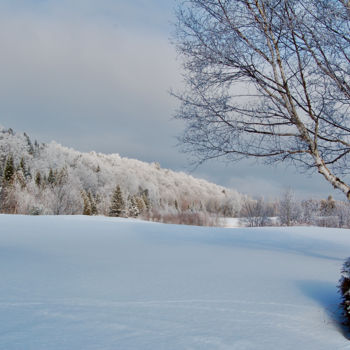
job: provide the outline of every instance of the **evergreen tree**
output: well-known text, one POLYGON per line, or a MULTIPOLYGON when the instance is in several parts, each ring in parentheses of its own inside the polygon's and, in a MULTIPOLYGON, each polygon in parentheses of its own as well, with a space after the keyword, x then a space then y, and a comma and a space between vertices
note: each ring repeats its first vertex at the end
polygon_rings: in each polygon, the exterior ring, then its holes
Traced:
POLYGON ((55 185, 61 186, 67 183, 68 179, 68 171, 66 166, 64 166, 58 173, 57 169, 54 173, 54 177, 55 179, 54 181, 55 185))
POLYGON ((125 215, 125 204, 121 190, 119 185, 118 184, 112 196, 111 203, 109 211, 109 216, 116 217, 120 217, 125 215))
POLYGON ((19 168, 19 169, 22 173, 25 179, 27 179, 31 178, 31 175, 30 170, 27 166, 24 158, 23 156, 20 161, 19 168))
POLYGON ((139 214, 144 212, 146 208, 146 206, 142 197, 136 196, 135 195, 135 200, 137 208, 138 208, 139 214))
POLYGON ((134 196, 129 195, 128 200, 128 215, 132 217, 137 217, 140 213, 140 211, 137 204, 136 197, 134 196))
POLYGON ((26 139, 28 147, 28 153, 32 155, 34 154, 34 148, 31 141, 29 137, 25 132, 24 135, 24 136, 26 139))
POLYGON ((90 190, 87 194, 90 205, 91 211, 91 215, 97 215, 98 213, 98 212, 95 199, 90 190))
POLYGON ((35 176, 35 182, 38 187, 40 187, 42 183, 41 175, 40 171, 37 171, 36 175, 35 176))
POLYGON ((12 214, 16 212, 16 207, 17 203, 13 195, 14 191, 14 187, 13 184, 15 180, 15 174, 16 176, 13 157, 11 154, 7 157, 3 173, 2 185, 0 195, 1 213, 7 213, 12 214))
POLYGON ((151 208, 151 204, 149 196, 149 191, 150 190, 146 189, 144 191, 143 189, 141 196, 145 205, 147 211, 149 211, 151 208))
POLYGON ((91 204, 88 196, 86 192, 87 191, 82 191, 81 193, 83 201, 83 215, 92 215, 91 204))
POLYGON ((3 181, 6 183, 10 183, 12 182, 14 178, 15 170, 13 156, 11 155, 10 154, 7 158, 4 169, 3 176, 3 181))
POLYGON ((53 172, 52 168, 50 168, 49 173, 47 178, 47 182, 51 185, 53 186, 54 185, 56 181, 56 177, 54 171, 53 172))

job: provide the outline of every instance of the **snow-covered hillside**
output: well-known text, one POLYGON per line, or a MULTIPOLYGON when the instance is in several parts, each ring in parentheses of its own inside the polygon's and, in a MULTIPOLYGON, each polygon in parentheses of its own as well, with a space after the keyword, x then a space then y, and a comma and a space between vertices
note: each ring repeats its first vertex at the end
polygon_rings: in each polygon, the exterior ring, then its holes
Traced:
POLYGON ((220 229, 158 224, 128 219, 74 216, 12 216, 0 215, 0 274, 1 278, 0 299, 0 349, 12 350, 101 349, 141 350, 218 349, 223 350, 296 349, 321 350, 350 349, 350 344, 337 324, 339 298, 336 290, 342 262, 350 253, 350 230, 305 227, 291 228, 220 229))
POLYGON ((16 186, 12 187, 5 206, 8 213, 38 214, 79 214, 83 213, 84 197, 81 193, 89 194, 95 203, 100 214, 108 214, 110 200, 116 185, 120 185, 124 195, 125 201, 133 196, 139 196, 142 200, 142 195, 146 192, 151 205, 154 209, 169 212, 190 210, 195 211, 204 211, 229 215, 237 214, 245 197, 234 190, 225 188, 201 179, 196 178, 184 173, 161 168, 159 164, 155 163, 150 164, 133 159, 124 158, 116 154, 82 153, 60 145, 54 142, 47 144, 40 144, 31 141, 29 137, 25 134, 14 133, 11 129, 0 128, 0 181, 5 169, 9 155, 13 157, 16 170, 11 183, 15 182, 16 186))

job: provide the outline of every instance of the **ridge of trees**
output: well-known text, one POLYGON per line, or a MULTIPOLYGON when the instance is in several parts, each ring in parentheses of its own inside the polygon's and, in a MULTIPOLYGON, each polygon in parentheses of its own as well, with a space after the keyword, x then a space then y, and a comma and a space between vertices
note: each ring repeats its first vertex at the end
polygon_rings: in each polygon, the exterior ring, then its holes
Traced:
POLYGON ((176 216, 181 213, 226 214, 233 216, 239 213, 244 196, 235 191, 193 177, 184 173, 163 169, 156 163, 151 164, 132 159, 122 158, 118 154, 106 155, 93 152, 83 153, 62 146, 54 142, 40 145, 37 141, 33 142, 27 134, 17 134, 11 129, 0 128, 0 210, 4 213, 33 214, 70 214, 127 216, 134 217, 142 216, 151 219, 171 214, 176 216), (117 186, 119 186, 118 194, 120 203, 120 210, 112 210, 116 204, 114 196, 117 186))

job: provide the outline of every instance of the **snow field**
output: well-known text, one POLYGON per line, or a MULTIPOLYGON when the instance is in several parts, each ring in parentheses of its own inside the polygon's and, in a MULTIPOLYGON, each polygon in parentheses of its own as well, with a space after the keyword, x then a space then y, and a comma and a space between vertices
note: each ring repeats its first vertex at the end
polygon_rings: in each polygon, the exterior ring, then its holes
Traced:
POLYGON ((337 323, 339 316, 339 296, 336 289, 343 261, 350 253, 350 230, 329 229, 308 227, 290 228, 208 228, 159 224, 127 219, 73 216, 16 216, 0 215, 0 349, 12 350, 87 349, 129 350, 230 349, 350 349, 350 345, 337 323))

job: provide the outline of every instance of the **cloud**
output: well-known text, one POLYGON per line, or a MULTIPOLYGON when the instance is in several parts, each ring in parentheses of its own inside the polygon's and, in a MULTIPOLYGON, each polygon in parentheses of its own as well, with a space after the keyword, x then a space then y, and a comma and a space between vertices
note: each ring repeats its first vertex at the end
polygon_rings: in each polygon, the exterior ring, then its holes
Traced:
MULTIPOLYGON (((132 149, 137 145, 143 154, 152 153, 152 145, 145 147, 144 142, 154 143, 156 149, 167 149, 171 152, 175 130, 180 124, 170 122, 176 102, 166 93, 170 88, 179 84, 179 68, 175 58, 175 53, 163 33, 150 32, 133 26, 118 26, 111 20, 101 21, 98 17, 93 19, 87 16, 62 15, 66 3, 62 3, 58 10, 53 4, 58 2, 47 1, 42 7, 51 11, 38 11, 31 9, 23 12, 10 11, 1 15, 0 22, 0 45, 2 53, 0 60, 2 75, 0 82, 0 110, 2 124, 18 129, 25 130, 46 141, 52 138, 83 150, 94 149, 105 152, 132 149), (165 134, 169 142, 164 145, 165 134), (106 145, 106 134, 110 143, 106 145), (100 143, 104 144, 101 150, 100 143)), ((75 6, 81 5, 85 12, 93 12, 92 1, 86 2, 75 2, 75 6)), ((136 157, 142 158, 134 152, 130 152, 136 157)))

